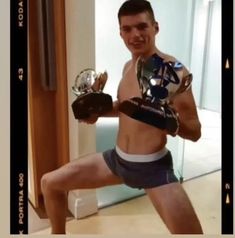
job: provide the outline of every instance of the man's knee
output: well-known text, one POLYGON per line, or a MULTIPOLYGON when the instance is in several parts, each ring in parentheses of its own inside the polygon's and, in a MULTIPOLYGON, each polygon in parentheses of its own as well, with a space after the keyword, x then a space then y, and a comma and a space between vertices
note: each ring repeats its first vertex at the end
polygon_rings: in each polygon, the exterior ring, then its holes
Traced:
POLYGON ((56 185, 55 187, 56 182, 54 178, 53 177, 53 172, 49 172, 49 173, 44 174, 41 179, 41 190, 43 194, 47 193, 53 190, 54 188, 55 190, 56 185))

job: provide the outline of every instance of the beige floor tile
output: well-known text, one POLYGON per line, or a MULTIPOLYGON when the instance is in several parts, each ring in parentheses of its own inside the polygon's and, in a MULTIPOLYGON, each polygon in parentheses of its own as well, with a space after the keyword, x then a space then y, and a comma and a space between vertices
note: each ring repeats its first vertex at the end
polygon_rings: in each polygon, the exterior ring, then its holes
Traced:
POLYGON ((219 171, 189 181, 184 183, 184 187, 188 194, 194 206, 200 220, 202 224, 203 228, 205 234, 221 234, 221 171, 219 171))

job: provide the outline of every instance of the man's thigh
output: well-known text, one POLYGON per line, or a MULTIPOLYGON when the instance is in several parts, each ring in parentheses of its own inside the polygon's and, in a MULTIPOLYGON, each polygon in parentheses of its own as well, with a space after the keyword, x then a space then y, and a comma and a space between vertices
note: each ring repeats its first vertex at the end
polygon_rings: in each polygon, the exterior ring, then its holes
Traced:
POLYGON ((146 192, 159 214, 169 229, 173 233, 182 233, 180 234, 187 233, 187 234, 200 233, 201 231, 201 227, 199 221, 192 205, 188 196, 184 190, 181 184, 176 182, 154 188, 146 189, 146 192))
POLYGON ((102 153, 96 153, 94 154, 90 154, 82 157, 78 159, 74 160, 63 166, 47 174, 48 175, 53 184, 55 189, 70 191, 69 190, 88 188, 95 188, 110 185, 118 184, 122 183, 122 180, 111 172, 106 163, 103 157, 102 153))

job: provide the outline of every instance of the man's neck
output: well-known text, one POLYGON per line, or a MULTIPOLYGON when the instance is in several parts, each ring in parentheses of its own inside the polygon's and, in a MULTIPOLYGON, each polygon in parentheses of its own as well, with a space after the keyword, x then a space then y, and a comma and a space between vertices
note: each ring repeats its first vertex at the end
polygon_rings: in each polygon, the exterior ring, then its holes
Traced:
POLYGON ((153 55, 154 53, 158 54, 162 54, 161 53, 157 48, 158 47, 155 47, 151 50, 150 50, 147 52, 143 54, 135 54, 137 55, 133 54, 132 57, 132 61, 134 61, 134 62, 140 57, 144 59, 146 59, 153 55))

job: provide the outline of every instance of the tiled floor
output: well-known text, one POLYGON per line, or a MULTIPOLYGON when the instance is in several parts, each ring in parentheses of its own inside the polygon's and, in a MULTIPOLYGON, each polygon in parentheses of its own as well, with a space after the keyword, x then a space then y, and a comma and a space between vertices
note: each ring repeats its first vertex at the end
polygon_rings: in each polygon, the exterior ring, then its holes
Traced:
MULTIPOLYGON (((67 230, 69 234, 115 234, 119 235, 123 234, 127 235, 128 234, 132 235, 135 234, 141 235, 142 234, 169 234, 169 233, 165 226, 149 201, 147 196, 146 195, 106 208, 100 209, 99 213, 86 218, 77 220, 73 219, 67 222, 67 230)), ((213 173, 184 182, 183 185, 191 200, 201 222, 205 234, 220 234, 221 218, 221 172, 218 171, 213 173)), ((50 234, 50 228, 33 233, 36 234, 50 234)), ((49 222, 46 219, 45 222, 49 222)))

